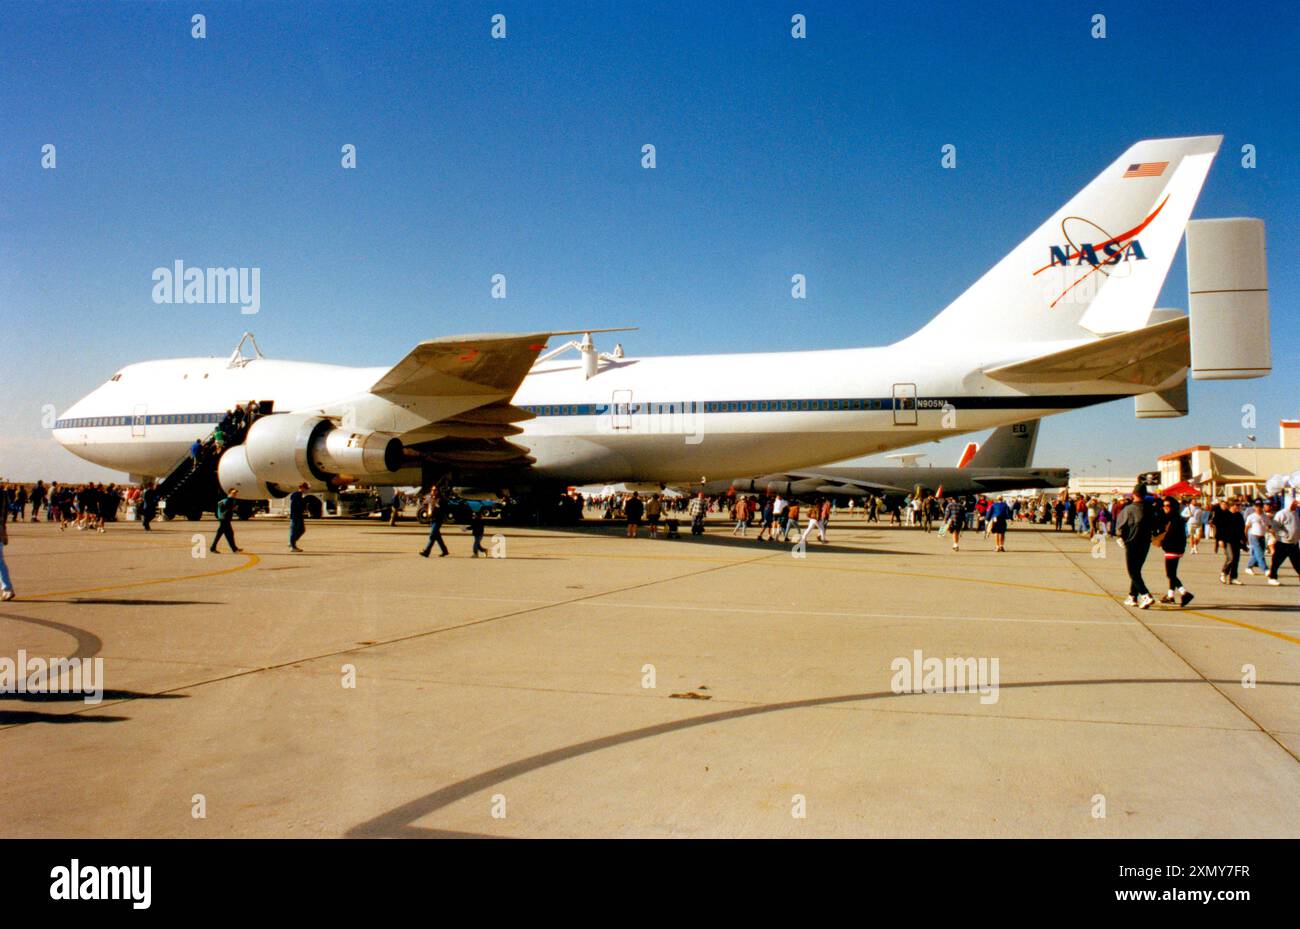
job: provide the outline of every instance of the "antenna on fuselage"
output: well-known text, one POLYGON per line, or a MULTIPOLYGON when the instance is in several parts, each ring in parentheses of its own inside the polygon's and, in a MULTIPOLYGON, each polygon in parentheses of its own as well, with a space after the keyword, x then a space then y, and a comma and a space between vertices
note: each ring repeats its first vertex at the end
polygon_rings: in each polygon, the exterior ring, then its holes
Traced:
POLYGON ((262 359, 264 356, 256 342, 254 335, 250 332, 244 332, 229 360, 228 367, 242 367, 253 360, 262 359), (243 351, 245 343, 250 343, 254 354, 250 356, 244 356, 243 351))

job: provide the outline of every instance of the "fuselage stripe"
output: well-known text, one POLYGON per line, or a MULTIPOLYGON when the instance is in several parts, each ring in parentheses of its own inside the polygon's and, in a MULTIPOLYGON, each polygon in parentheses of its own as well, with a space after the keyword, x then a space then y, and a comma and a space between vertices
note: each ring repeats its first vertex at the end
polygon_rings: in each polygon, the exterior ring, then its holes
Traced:
MULTIPOLYGON (((521 408, 540 417, 623 415, 707 414, 732 413, 906 411, 978 410, 1020 409, 1044 410, 1074 409, 1118 399, 1118 394, 1076 394, 1062 395, 892 398, 803 398, 689 401, 648 401, 526 405, 521 408)), ((105 427, 217 424, 225 413, 177 413, 173 414, 126 415, 61 419, 54 424, 54 429, 79 429, 105 427)))

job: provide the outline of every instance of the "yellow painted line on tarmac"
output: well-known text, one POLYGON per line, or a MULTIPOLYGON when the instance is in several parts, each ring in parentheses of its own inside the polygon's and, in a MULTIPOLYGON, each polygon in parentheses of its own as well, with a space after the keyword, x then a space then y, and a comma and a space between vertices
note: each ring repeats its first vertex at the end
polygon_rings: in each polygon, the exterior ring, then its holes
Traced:
POLYGON ((108 585, 72 590, 67 590, 23 595, 22 601, 36 601, 44 598, 61 597, 118 590, 227 575, 249 569, 257 565, 261 559, 256 553, 239 553, 247 559, 243 564, 203 573, 142 580, 122 584, 108 585))
POLYGON ((1180 611, 1263 634, 1275 637, 1294 644, 1300 645, 1300 639, 1282 632, 1227 618, 1195 610, 1185 610, 1180 611))
MULTIPOLYGON (((874 568, 848 567, 825 565, 817 565, 818 570, 838 571, 859 574, 873 574, 981 584, 1039 592, 1048 592, 1103 599, 1119 602, 1119 598, 1103 592, 1080 591, 1071 589, 996 580, 874 568)), ((1278 631, 1196 610, 1177 610, 1183 614, 1192 615, 1274 637, 1300 646, 1300 638, 1278 631)), ((692 560, 685 556, 676 556, 628 553, 624 554, 602 554, 596 557, 607 558, 643 558, 653 560, 692 560)), ((807 568, 807 559, 802 559, 796 564, 784 564, 778 561, 772 562, 780 566, 791 568, 807 568)), ((775 555, 784 553, 778 550, 771 553, 775 555)))

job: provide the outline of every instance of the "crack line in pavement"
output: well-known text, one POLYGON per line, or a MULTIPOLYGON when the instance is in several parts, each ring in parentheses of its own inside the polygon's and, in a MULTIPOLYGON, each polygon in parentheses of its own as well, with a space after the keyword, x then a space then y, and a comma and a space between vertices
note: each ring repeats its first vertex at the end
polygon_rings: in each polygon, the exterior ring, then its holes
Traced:
MULTIPOLYGON (((1296 762, 1300 764, 1300 756, 1266 728, 1214 681, 1206 677, 1203 672, 1142 619, 1137 610, 1130 610, 1107 594, 1108 599, 1113 603, 1187 667, 1197 674, 1202 680, 1246 718, 1296 762)), ((1069 565, 1100 590, 1105 591, 1105 586, 1088 572, 1048 536, 1048 540, 1069 565)))

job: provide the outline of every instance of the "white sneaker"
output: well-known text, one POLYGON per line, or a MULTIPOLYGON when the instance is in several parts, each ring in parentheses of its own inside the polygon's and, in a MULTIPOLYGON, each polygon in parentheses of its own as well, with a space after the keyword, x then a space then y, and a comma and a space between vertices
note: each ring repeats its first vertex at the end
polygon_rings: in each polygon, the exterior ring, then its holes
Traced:
POLYGON ((1145 594, 1138 600, 1138 609, 1148 609, 1155 602, 1153 597, 1149 594, 1145 594))
POLYGON ((1131 607, 1137 605, 1137 602, 1134 597, 1130 595, 1126 599, 1123 603, 1123 605, 1131 607))
POLYGON ((1221 574, 1219 579, 1221 584, 1228 584, 1228 579, 1226 574, 1221 574))
POLYGON ((1280 586, 1280 580, 1271 578, 1269 578, 1267 583, 1271 586, 1280 586))
POLYGON ((1240 586, 1244 583, 1237 578, 1233 578, 1230 580, 1230 584, 1240 586))
POLYGON ((1245 573, 1249 575, 1254 575, 1254 571, 1253 568, 1249 566, 1245 568, 1245 573))
POLYGON ((13 600, 15 597, 15 592, 11 589, 4 589, 2 593, 0 593, 0 600, 7 601, 13 600))

